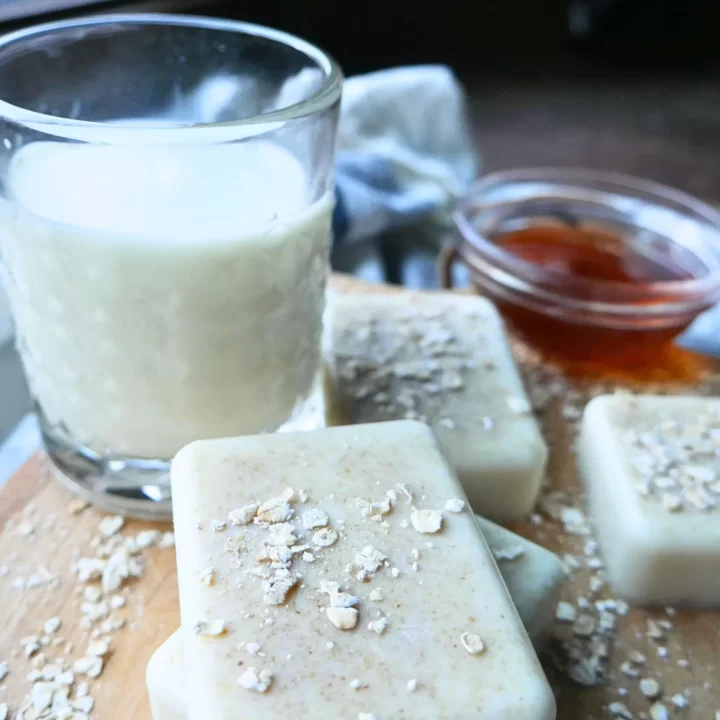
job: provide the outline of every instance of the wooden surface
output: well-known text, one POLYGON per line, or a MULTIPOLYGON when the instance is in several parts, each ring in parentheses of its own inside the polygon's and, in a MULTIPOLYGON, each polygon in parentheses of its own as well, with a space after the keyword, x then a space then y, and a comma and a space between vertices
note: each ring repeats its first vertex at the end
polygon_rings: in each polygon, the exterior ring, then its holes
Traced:
MULTIPOLYGON (((25 678, 32 667, 21 651, 20 638, 36 633, 45 620, 58 614, 64 622, 57 635, 72 640, 75 647, 69 658, 80 657, 90 634, 79 626, 81 600, 70 568, 77 555, 91 555, 90 542, 103 515, 89 508, 76 517, 67 510, 71 496, 48 476, 40 453, 23 467, 0 492, 0 567, 7 566, 7 575, 0 574, 0 662, 8 661, 10 672, 0 690, 0 699, 14 708, 31 687, 25 678), (42 565, 60 578, 58 586, 20 590, 12 586, 17 577, 29 577, 42 565), (29 522, 36 530, 31 537, 22 536, 22 522, 29 522)), ((638 692, 638 678, 628 678, 616 671, 629 650, 639 650, 648 657, 648 667, 640 670, 640 677, 656 677, 662 684, 665 696, 689 690, 689 709, 672 711, 670 716, 714 720, 716 710, 720 710, 720 612, 679 612, 671 619, 675 627, 660 644, 645 637, 647 618, 667 618, 666 612, 632 609, 628 615, 620 618, 606 683, 589 689, 572 683, 547 659, 548 674, 559 695, 559 717, 563 720, 591 720, 609 716, 603 709, 610 701, 624 701, 637 717, 646 717, 651 703, 638 692), (668 649, 667 659, 658 657, 658 645, 668 649), (627 697, 619 695, 619 687, 628 689, 627 697)), ((145 551, 146 569, 143 578, 129 585, 127 606, 118 612, 127 619, 127 627, 113 635, 113 652, 101 677, 91 683, 91 693, 98 703, 91 717, 103 720, 150 720, 144 678, 145 666, 154 649, 179 625, 174 550, 156 548, 145 551)), ((549 488, 565 490, 570 498, 578 498, 577 480, 571 451, 574 430, 561 413, 557 397, 548 403, 541 416, 553 452, 548 475, 549 488)), ((558 523, 546 518, 538 528, 529 523, 518 523, 513 529, 553 550, 582 556, 586 538, 565 535, 558 523)), ((579 595, 587 594, 587 571, 574 573, 566 588, 566 598, 574 603, 579 595)), ((335 289, 387 292, 384 288, 365 286, 348 279, 334 279, 335 289)), ((126 536, 153 525, 129 520, 122 531, 126 536)), ((62 655, 50 649, 47 656, 62 655)), ((596 597, 611 597, 606 591, 596 597)))

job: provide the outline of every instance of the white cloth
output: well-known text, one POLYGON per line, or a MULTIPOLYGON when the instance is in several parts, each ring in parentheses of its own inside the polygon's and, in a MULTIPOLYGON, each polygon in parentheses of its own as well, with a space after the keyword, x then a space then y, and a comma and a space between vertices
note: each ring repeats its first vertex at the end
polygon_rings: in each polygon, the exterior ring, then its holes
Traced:
POLYGON ((457 200, 467 192, 478 171, 478 159, 468 130, 464 90, 450 69, 443 65, 394 68, 348 79, 344 88, 338 136, 336 242, 356 241, 371 237, 384 230, 425 219, 447 223, 457 200))

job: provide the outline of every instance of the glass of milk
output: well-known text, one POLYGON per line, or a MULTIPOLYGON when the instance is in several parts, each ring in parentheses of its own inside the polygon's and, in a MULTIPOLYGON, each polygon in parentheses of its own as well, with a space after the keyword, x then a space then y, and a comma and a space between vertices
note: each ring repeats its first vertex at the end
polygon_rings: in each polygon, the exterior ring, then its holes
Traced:
POLYGON ((0 257, 16 326, 16 336, 54 473, 64 484, 107 510, 154 518, 169 514, 168 462, 183 445, 198 439, 318 427, 323 419, 320 381, 322 321, 333 203, 334 144, 342 80, 340 69, 325 53, 301 39, 274 30, 225 20, 168 15, 108 15, 36 26, 0 38, 0 257))

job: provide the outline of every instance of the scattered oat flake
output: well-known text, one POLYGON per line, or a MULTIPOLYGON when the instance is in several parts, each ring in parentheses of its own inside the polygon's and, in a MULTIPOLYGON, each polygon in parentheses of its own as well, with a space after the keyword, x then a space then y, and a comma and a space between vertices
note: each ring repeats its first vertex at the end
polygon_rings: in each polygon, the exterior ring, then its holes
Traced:
POLYGON ((110 649, 110 644, 108 640, 102 639, 90 642, 86 651, 87 656, 103 657, 109 653, 110 649))
POLYGON ((40 714, 50 707, 52 700, 54 691, 54 687, 52 683, 44 682, 37 682, 33 684, 31 691, 31 698, 34 712, 40 714))
POLYGON ((445 510, 449 512, 455 513, 459 513, 463 511, 466 505, 465 501, 460 499, 455 498, 453 499, 449 499, 445 504, 445 510))
POLYGON ((416 531, 425 534, 433 534, 441 531, 443 520, 443 516, 441 511, 429 510, 415 510, 411 515, 411 522, 416 531))
POLYGON ((327 607, 326 612, 327 616, 331 623, 337 628, 343 630, 349 630, 354 628, 357 624, 359 612, 354 608, 350 607, 327 607))
POLYGON ((73 663, 73 671, 79 674, 94 678, 98 677, 101 673, 103 668, 103 660, 101 657, 93 656, 87 656, 80 658, 73 663))
POLYGON ((20 641, 23 646, 24 652, 26 658, 32 657, 40 648, 40 644, 38 639, 34 638, 26 642, 20 641))
POLYGON ((244 689, 256 692, 265 693, 271 685, 273 676, 269 670, 263 669, 259 671, 254 667, 249 667, 237 681, 244 689))
POLYGON ((639 672, 636 667, 629 662, 623 661, 619 667, 621 673, 628 677, 639 677, 639 672))
POLYGON ((370 601, 374 602, 378 602, 383 601, 384 597, 380 589, 376 589, 372 591, 371 592, 369 596, 370 601))
POLYGON ((517 546, 509 547, 493 551, 493 554, 496 560, 503 561, 514 561, 524 556, 525 554, 525 548, 518 544, 517 546))
POLYGON ((623 720, 633 720, 633 716, 625 704, 620 702, 615 701, 611 703, 606 707, 611 716, 615 718, 620 718, 623 720))
POLYGON ((328 515, 324 511, 314 508, 303 512, 302 519, 303 527, 308 530, 326 527, 329 521, 328 515))
POLYGON ((35 527, 31 523, 27 522, 22 522, 17 526, 17 530, 20 535, 27 538, 35 532, 35 527))
POLYGON ((654 678, 643 678, 639 684, 640 690, 644 696, 650 699, 655 699, 660 696, 661 692, 660 684, 654 678))
POLYGON ((105 567, 105 561, 99 558, 80 558, 75 565, 79 582, 89 582, 101 578, 105 567))
POLYGON ((333 545, 337 541, 338 537, 337 531, 332 528, 324 528, 315 532, 312 538, 313 542, 320 547, 328 547, 333 545))
POLYGON ((646 656, 642 653, 636 650, 632 650, 628 652, 628 659, 632 662, 638 665, 643 665, 646 661, 646 656))
POLYGON ((461 643, 467 652, 473 655, 481 655, 485 650, 485 645, 481 638, 477 634, 470 632, 466 632, 461 635, 461 643))
POLYGON ((201 570, 198 574, 198 579, 203 583, 208 586, 214 586, 215 582, 215 569, 211 566, 201 570))
POLYGON ((555 616, 557 621, 570 623, 575 621, 576 615, 576 610, 573 605, 565 601, 562 601, 557 604, 555 616))
POLYGON ((169 548, 175 546, 175 537, 173 532, 169 531, 168 532, 164 532, 158 546, 161 548, 169 548))
POLYGON ((245 644, 245 649, 248 654, 253 655, 257 655, 260 651, 261 646, 257 643, 253 642, 245 644))
POLYGON ((124 517, 117 515, 113 516, 105 516, 100 522, 98 526, 98 530, 103 537, 107 538, 111 537, 121 530, 125 523, 124 517))
POLYGON ((413 693, 417 690, 418 683, 416 679, 412 679, 407 683, 406 688, 409 693, 413 693))
POLYGON ((233 525, 242 526, 250 524, 255 516, 257 511, 260 506, 259 503, 252 503, 239 509, 232 510, 229 514, 229 520, 233 525))
MULTIPOLYGON (((84 696, 79 698, 72 700, 72 707, 77 710, 79 710, 84 713, 90 713, 94 707, 95 703, 93 698, 88 696, 84 696)), ((74 716, 70 716, 70 720, 79 720, 74 716)))
POLYGON ((653 620, 647 620, 647 628, 646 635, 652 639, 659 640, 664 638, 664 632, 662 628, 659 623, 653 620))
POLYGON ((595 618, 593 616, 586 614, 579 614, 577 617, 572 626, 572 632, 576 635, 583 637, 589 637, 594 633, 597 625, 595 618))
POLYGON ((689 707, 689 703, 685 696, 680 694, 676 694, 672 696, 671 701, 675 707, 682 709, 689 707))
POLYGON ((158 544, 162 538, 162 534, 160 531, 153 529, 141 531, 135 538, 137 546, 140 550, 145 550, 158 544))
POLYGON ((62 623, 60 617, 55 616, 45 621, 43 625, 43 630, 46 635, 51 635, 55 633, 60 627, 62 623))
POLYGON ((274 605, 281 605, 285 600, 289 592, 298 583, 298 577, 294 574, 284 568, 276 568, 273 574, 263 582, 264 594, 263 599, 265 604, 274 605))
POLYGON ((357 678, 354 678, 350 683, 350 687, 355 690, 364 689, 370 686, 369 685, 369 684, 361 681, 357 678))
POLYGON ((216 637, 224 635, 227 631, 226 622, 221 619, 219 620, 214 620, 209 622, 201 621, 196 622, 193 628, 194 634, 210 637, 216 637))
POLYGON ((650 708, 650 717, 654 720, 669 720, 670 716, 667 708, 664 704, 660 703, 654 703, 650 708))
POLYGON ((296 542, 295 529, 294 524, 284 522, 282 523, 276 523, 268 527, 268 538, 266 543, 271 546, 291 546, 296 542))
MULTIPOLYGON (((270 524, 288 521, 292 516, 293 512, 286 498, 287 491, 283 496, 271 499, 263 503, 258 507, 255 518, 256 522, 266 523, 270 524)), ((291 493, 288 497, 292 497, 291 493)))
POLYGON ((379 635, 383 634, 387 628, 388 623, 386 617, 380 617, 377 621, 373 621, 369 622, 367 626, 369 630, 374 632, 379 635))
POLYGON ((346 568, 347 572, 356 575, 358 580, 363 581, 369 577, 373 576, 376 571, 381 568, 383 564, 387 559, 386 555, 371 545, 366 545, 360 552, 356 554, 354 559, 346 568))

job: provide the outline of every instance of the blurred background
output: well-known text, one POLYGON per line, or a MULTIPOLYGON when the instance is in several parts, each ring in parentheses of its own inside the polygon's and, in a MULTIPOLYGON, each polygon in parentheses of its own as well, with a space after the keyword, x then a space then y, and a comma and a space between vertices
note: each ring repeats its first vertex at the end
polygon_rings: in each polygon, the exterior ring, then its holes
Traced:
MULTIPOLYGON (((143 2, 117 2, 98 0, 0 0, 0 31, 79 14, 115 12, 182 12, 234 18, 274 26, 303 36, 330 51, 350 75, 391 66, 418 63, 448 63, 468 90, 471 130, 482 155, 482 171, 534 165, 569 165, 621 171, 660 181, 715 203, 720 200, 720 4, 711 0, 487 0, 477 3, 455 0, 423 5, 415 0, 369 0, 355 4, 324 0, 302 3, 286 0, 241 1, 191 0, 150 0, 143 2)), ((367 278, 424 287, 433 285, 437 237, 428 243, 420 230, 397 238, 381 238, 368 247, 335 253, 334 267, 367 278)), ((28 408, 18 361, 9 344, 0 342, 0 440, 28 408)))
MULTIPOLYGON (((327 0, 299 3, 286 0, 241 1, 223 0, 155 0, 115 2, 106 0, 0 0, 0 30, 81 14, 116 12, 184 12, 234 18, 276 27, 303 36, 334 54, 349 76, 390 66, 420 63, 445 63, 451 66, 467 89, 472 132, 481 153, 481 172, 524 166, 563 165, 620 171, 660 181, 710 201, 720 201, 720 4, 711 0, 520 0, 509 3, 493 0, 477 3, 449 0, 424 7, 413 0, 370 0, 354 5, 327 0)), ((344 249, 333 256, 334 268, 364 277, 419 287, 435 285, 434 259, 439 239, 424 238, 421 228, 401 237, 381 238, 370 247, 344 249)))
POLYGON ((489 0, 479 3, 449 0, 424 6, 414 0, 369 0, 355 5, 328 0, 299 3, 288 0, 241 1, 191 0, 153 0, 142 2, 110 2, 99 0, 0 0, 0 30, 91 12, 185 12, 229 17, 265 24, 298 34, 332 52, 349 75, 401 64, 437 62, 450 64, 469 92, 472 126, 483 157, 483 171, 527 165, 578 165, 624 171, 661 181, 705 198, 720 198, 720 3, 709 0, 489 0))

